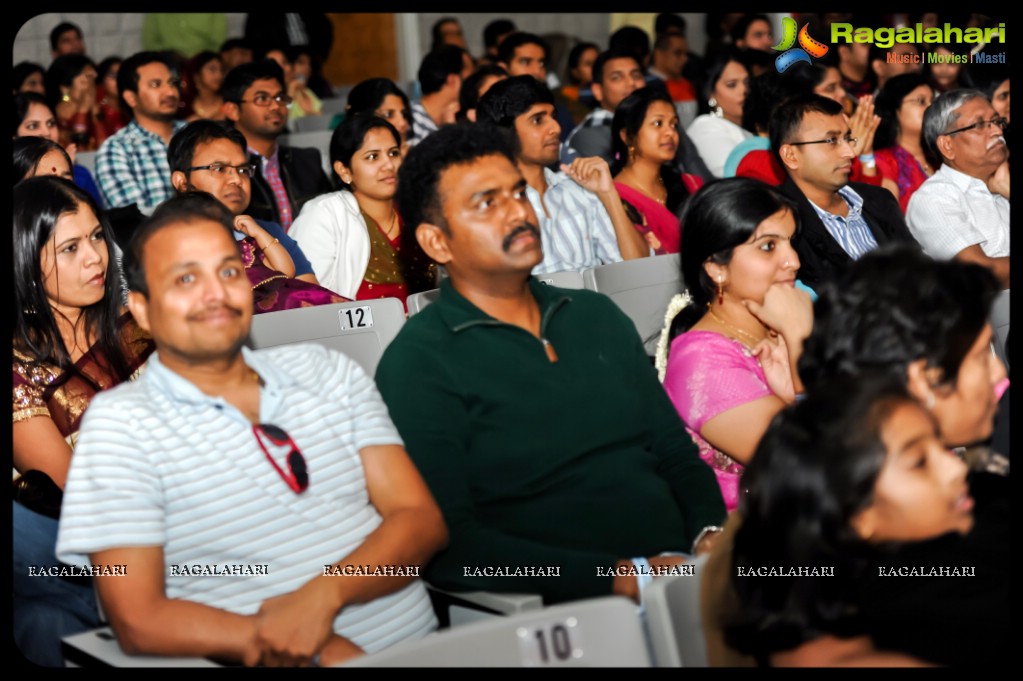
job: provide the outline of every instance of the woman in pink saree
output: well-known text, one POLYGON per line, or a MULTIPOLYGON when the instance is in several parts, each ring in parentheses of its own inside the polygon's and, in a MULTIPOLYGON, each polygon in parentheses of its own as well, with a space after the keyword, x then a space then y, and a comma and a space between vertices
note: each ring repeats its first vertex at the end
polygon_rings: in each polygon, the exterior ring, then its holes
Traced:
POLYGON ((814 322, 809 294, 795 286, 800 261, 790 242, 797 229, 792 203, 767 184, 745 178, 730 178, 708 185, 694 195, 683 216, 680 260, 687 291, 673 299, 658 348, 657 363, 666 390, 699 449, 701 457, 715 471, 728 511, 738 506, 740 477, 773 417, 803 391, 795 366, 814 322))

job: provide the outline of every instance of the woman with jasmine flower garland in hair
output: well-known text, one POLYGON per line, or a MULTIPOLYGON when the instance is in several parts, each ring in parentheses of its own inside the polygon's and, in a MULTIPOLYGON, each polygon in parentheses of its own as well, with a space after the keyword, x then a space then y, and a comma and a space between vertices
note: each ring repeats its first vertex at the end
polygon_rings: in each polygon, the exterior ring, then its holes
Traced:
POLYGON ((790 242, 797 230, 796 211, 789 200, 763 182, 736 177, 707 185, 692 197, 682 217, 680 268, 688 290, 672 299, 657 352, 657 366, 667 392, 700 450, 701 457, 715 472, 729 512, 737 506, 739 478, 772 418, 803 391, 795 369, 805 337, 810 334, 813 318, 810 296, 795 284, 800 261, 790 242))

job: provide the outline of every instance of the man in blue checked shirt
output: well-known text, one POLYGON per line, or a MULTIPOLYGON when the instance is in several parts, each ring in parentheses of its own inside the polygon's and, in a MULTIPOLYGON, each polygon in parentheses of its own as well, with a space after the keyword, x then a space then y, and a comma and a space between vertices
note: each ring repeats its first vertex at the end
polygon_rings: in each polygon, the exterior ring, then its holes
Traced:
POLYGON ((186 124, 175 119, 180 98, 178 77, 171 62, 163 54, 155 52, 140 52, 126 59, 118 73, 118 90, 123 109, 132 112, 133 119, 128 125, 106 140, 98 150, 96 161, 97 179, 105 202, 112 209, 138 204, 139 210, 146 213, 173 194, 167 156, 167 146, 173 134, 186 124))

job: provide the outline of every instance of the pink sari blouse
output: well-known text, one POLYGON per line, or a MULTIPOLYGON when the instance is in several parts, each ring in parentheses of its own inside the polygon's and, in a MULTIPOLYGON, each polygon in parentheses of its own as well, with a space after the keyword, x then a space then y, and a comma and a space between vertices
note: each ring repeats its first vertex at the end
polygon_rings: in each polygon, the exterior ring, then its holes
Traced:
POLYGON ((701 458, 715 471, 728 512, 735 509, 738 499, 739 480, 744 467, 726 454, 716 449, 700 436, 700 431, 705 423, 722 413, 757 399, 773 394, 762 368, 744 344, 714 332, 702 331, 690 331, 676 337, 671 344, 664 381, 665 388, 699 450, 701 458))

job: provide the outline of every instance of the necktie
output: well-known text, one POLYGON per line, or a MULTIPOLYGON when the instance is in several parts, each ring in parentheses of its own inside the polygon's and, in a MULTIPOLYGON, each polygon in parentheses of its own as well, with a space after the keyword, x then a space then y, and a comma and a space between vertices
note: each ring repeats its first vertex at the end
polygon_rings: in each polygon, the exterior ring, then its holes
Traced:
POLYGON ((281 178, 278 159, 275 157, 268 160, 266 171, 266 178, 274 194, 275 200, 280 218, 281 227, 286 231, 290 228, 292 221, 290 202, 281 178))

